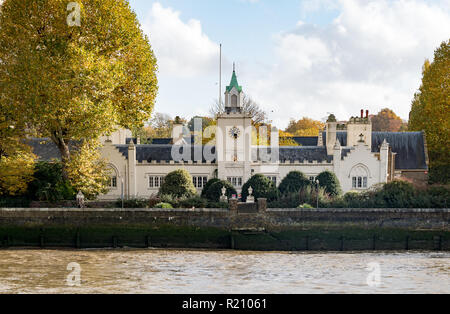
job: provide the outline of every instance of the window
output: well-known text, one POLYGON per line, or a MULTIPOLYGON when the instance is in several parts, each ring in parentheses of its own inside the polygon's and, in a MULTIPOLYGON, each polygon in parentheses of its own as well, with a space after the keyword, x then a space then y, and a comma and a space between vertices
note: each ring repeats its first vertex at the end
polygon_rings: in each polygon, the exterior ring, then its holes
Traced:
POLYGON ((206 176, 193 176, 193 182, 194 186, 198 189, 203 189, 203 188, 206 184, 208 180, 208 177, 206 176))
POLYGON ((150 176, 149 179, 149 188, 160 188, 164 181, 164 177, 162 176, 150 176))
POLYGON ((231 103, 232 107, 236 107, 237 106, 237 102, 238 100, 237 95, 232 95, 231 98, 231 103))
POLYGON ((352 177, 352 188, 355 189, 366 189, 368 186, 368 178, 366 177, 352 177))
POLYGON ((111 176, 113 177, 110 177, 109 187, 112 188, 117 188, 117 177, 115 176, 111 176))
POLYGON ((270 180, 275 184, 273 185, 277 186, 277 177, 275 176, 268 176, 269 180, 270 180))
POLYGON ((358 164, 353 167, 350 173, 350 177, 352 178, 352 188, 355 189, 367 189, 369 185, 368 180, 369 176, 369 170, 366 166, 362 164, 358 164))
POLYGON ((230 183, 236 188, 238 188, 242 187, 243 183, 243 178, 241 177, 229 177, 228 176, 227 181, 230 183))

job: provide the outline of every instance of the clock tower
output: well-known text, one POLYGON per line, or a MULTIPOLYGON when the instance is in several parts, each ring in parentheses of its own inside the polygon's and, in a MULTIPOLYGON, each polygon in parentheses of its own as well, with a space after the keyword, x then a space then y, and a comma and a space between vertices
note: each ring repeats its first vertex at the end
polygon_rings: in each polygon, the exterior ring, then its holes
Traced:
POLYGON ((242 185, 251 177, 251 158, 252 136, 252 120, 250 115, 244 112, 243 107, 244 96, 242 86, 239 86, 235 69, 233 64, 233 71, 230 85, 226 87, 225 96, 225 111, 217 116, 217 123, 216 146, 219 179, 230 181, 235 187, 240 193, 242 185))

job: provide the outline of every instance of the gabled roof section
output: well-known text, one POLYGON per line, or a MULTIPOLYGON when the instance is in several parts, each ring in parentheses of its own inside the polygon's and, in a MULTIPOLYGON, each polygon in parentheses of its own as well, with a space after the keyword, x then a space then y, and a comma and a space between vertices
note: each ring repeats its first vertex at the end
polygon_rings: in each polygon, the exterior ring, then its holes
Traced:
POLYGON ((234 69, 233 72, 231 80, 230 85, 226 87, 226 92, 230 93, 234 86, 238 92, 242 92, 242 86, 239 86, 237 79, 236 73, 234 69))

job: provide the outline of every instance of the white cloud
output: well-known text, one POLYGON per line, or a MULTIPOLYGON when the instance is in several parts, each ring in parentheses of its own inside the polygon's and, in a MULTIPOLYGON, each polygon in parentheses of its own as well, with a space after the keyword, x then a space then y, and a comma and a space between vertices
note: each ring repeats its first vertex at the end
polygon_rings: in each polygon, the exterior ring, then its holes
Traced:
MULTIPOLYGON (((386 107, 392 108, 397 114, 406 119, 409 113, 411 100, 415 91, 420 86, 421 70, 425 58, 432 58, 434 50, 439 46, 441 42, 450 38, 450 13, 447 0, 440 3, 432 3, 416 0, 339 0, 334 3, 339 5, 339 16, 329 25, 321 27, 303 23, 298 24, 295 30, 275 36, 275 61, 270 70, 255 74, 248 81, 248 92, 259 102, 266 105, 275 123, 285 127, 290 117, 299 118, 303 116, 322 118, 329 112, 335 112, 341 120, 357 114, 361 108, 366 108, 374 112, 386 107)), ((323 5, 333 5, 332 1, 321 1, 323 5)), ((316 10, 311 1, 310 10, 316 10)))
POLYGON ((158 60, 160 74, 169 76, 189 78, 212 73, 217 70, 218 56, 218 45, 210 40, 207 35, 203 32, 200 21, 191 18, 186 24, 180 18, 180 12, 174 11, 171 7, 165 8, 159 3, 154 3, 143 25, 144 32, 148 35, 158 60))

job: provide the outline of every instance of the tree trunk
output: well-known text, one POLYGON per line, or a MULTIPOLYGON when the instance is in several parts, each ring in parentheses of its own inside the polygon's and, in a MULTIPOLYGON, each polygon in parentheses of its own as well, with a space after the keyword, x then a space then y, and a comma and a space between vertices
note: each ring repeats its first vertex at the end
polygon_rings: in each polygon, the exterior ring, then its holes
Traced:
POLYGON ((60 137, 58 137, 55 133, 55 135, 52 139, 54 143, 55 143, 59 150, 61 155, 62 167, 62 175, 64 180, 68 182, 69 179, 67 171, 67 165, 70 161, 70 152, 68 143, 66 143, 64 139, 60 137))

